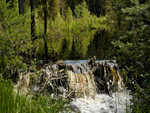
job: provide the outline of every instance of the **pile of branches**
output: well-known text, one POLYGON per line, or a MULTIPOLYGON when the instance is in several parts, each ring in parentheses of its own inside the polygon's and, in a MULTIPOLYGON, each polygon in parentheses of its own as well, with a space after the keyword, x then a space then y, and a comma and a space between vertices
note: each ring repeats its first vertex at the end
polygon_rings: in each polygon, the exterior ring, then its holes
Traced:
MULTIPOLYGON (((54 64, 47 64, 43 66, 40 76, 34 75, 36 74, 21 75, 21 80, 18 81, 20 82, 19 84, 23 83, 27 83, 29 84, 25 84, 28 91, 34 90, 37 93, 42 93, 46 92, 50 94, 54 93, 58 95, 59 94, 63 95, 66 98, 71 97, 80 96, 84 95, 85 92, 79 90, 83 90, 79 87, 81 87, 81 82, 83 82, 82 86, 86 85, 87 83, 87 87, 84 88, 85 91, 86 90, 85 88, 89 87, 89 79, 93 79, 91 83, 93 85, 88 89, 96 87, 90 91, 93 93, 94 96, 94 93, 104 93, 109 95, 112 96, 112 92, 114 91, 117 82, 123 83, 123 82, 120 76, 117 72, 117 66, 112 67, 107 63, 105 62, 104 64, 96 61, 96 59, 95 57, 91 59, 87 62, 88 63, 82 64, 82 67, 78 66, 79 67, 76 67, 80 69, 80 73, 75 71, 74 67, 71 65, 66 64, 62 61, 59 61, 54 64), (27 82, 25 82, 27 77, 26 76, 31 79, 27 82), (86 73, 83 73, 83 66, 86 71, 86 73), (74 79, 70 78, 70 74, 69 76, 70 73, 71 75, 74 79), (74 82, 71 84, 70 80, 74 82), (79 85, 77 90, 77 85, 79 85), (35 76, 37 77, 33 77, 34 76, 35 76), (86 78, 89 77, 88 79, 86 78), (80 95, 78 94, 81 93, 80 95), (32 89, 31 87, 32 85, 32 89), (34 89, 33 87, 34 85, 34 89)), ((87 93, 86 96, 88 96, 87 93)))

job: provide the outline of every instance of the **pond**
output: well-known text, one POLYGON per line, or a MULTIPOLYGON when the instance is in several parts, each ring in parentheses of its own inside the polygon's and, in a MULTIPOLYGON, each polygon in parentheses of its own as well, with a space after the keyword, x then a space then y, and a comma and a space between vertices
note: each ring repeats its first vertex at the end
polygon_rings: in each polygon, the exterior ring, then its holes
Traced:
MULTIPOLYGON (((56 33, 47 37, 48 51, 48 53, 49 59, 54 61, 61 60, 78 60, 89 59, 93 57, 95 55, 98 60, 107 59, 112 59, 113 53, 112 49, 111 40, 109 37, 108 31, 103 29, 104 30, 97 29, 99 30, 89 30, 81 32, 72 32, 66 33, 66 32, 59 34, 60 33, 56 33)), ((45 55, 44 50, 44 41, 43 43, 40 39, 38 43, 40 46, 37 45, 38 48, 36 48, 36 57, 42 59, 43 59, 45 55)))

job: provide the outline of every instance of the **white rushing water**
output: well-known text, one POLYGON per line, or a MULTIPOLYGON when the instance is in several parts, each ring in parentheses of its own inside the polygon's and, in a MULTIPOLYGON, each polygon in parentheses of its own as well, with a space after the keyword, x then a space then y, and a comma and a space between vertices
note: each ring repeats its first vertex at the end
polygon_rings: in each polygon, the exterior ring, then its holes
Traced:
MULTIPOLYGON (((130 108, 131 102, 130 104, 130 99, 133 98, 129 95, 129 91, 124 88, 122 88, 120 82, 118 82, 118 88, 119 88, 118 92, 114 92, 111 98, 108 94, 97 94, 96 93, 95 98, 87 97, 81 98, 77 98, 73 99, 73 101, 69 105, 76 106, 81 113, 124 113, 128 112, 129 113, 131 112, 130 108)), ((88 63, 88 60, 75 60, 73 61, 65 61, 66 64, 72 65, 76 73, 77 71, 78 73, 77 67, 80 66, 84 72, 88 71, 84 68, 86 64, 87 61, 88 63)), ((101 63, 101 64, 105 64, 106 61, 111 67, 116 66, 118 65, 115 60, 110 61, 108 60, 103 60, 99 61, 95 61, 101 63)))
MULTIPOLYGON (((89 70, 86 65, 86 63, 90 61, 91 60, 65 60, 64 63, 68 65, 71 65, 73 68, 76 74, 77 73, 79 72, 78 67, 80 67, 81 68, 83 72, 81 73, 86 73, 88 70, 89 72, 89 70)), ((95 61, 101 64, 105 64, 106 63, 110 65, 111 67, 116 66, 118 66, 118 63, 117 65, 116 60, 97 60, 95 61)))
POLYGON ((113 93, 113 97, 111 97, 106 94, 97 94, 94 99, 88 97, 82 98, 78 98, 74 99, 71 103, 71 105, 75 105, 80 111, 82 113, 126 113, 126 112, 128 108, 128 112, 131 112, 131 110, 129 110, 130 103, 130 99, 133 98, 129 95, 129 91, 125 91, 123 92, 117 92, 113 93))

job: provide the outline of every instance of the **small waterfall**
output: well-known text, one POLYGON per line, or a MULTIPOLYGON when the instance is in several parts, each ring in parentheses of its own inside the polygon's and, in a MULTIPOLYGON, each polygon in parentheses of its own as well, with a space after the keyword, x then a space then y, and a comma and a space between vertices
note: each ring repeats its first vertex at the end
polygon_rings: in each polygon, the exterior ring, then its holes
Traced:
POLYGON ((64 61, 68 68, 66 69, 67 71, 68 80, 70 89, 74 90, 75 92, 76 97, 80 97, 91 96, 93 99, 96 93, 105 93, 111 96, 112 96, 112 91, 116 89, 114 85, 118 84, 117 85, 117 89, 119 89, 121 90, 123 86, 123 81, 121 77, 118 72, 117 68, 117 64, 115 61, 111 61, 111 62, 107 60, 100 61, 96 61, 93 59, 94 60, 89 60, 71 61, 64 61), (71 70, 69 70, 70 68, 71 66, 71 70))
POLYGON ((82 60, 78 61, 65 61, 65 64, 69 65, 69 67, 72 66, 72 71, 68 71, 67 75, 68 75, 70 87, 73 90, 75 90, 75 97, 79 97, 74 99, 73 100, 70 105, 75 106, 78 108, 81 113, 125 113, 126 111, 131 112, 130 107, 130 99, 133 98, 129 95, 129 91, 125 89, 124 85, 123 80, 118 71, 117 66, 118 66, 115 60, 111 61, 106 60, 98 61, 85 60, 82 60))
POLYGON ((95 57, 90 60, 85 60, 59 61, 54 64, 48 64, 44 65, 42 69, 41 68, 42 72, 38 78, 35 73, 29 73, 25 75, 20 75, 20 79, 18 83, 18 86, 24 86, 26 91, 33 91, 40 93, 41 93, 48 90, 50 94, 56 93, 54 94, 60 94, 65 98, 72 98, 73 101, 69 104, 71 105, 75 105, 82 113, 105 113, 103 112, 112 113, 116 112, 121 113, 125 113, 127 107, 130 103, 131 96, 130 96, 128 91, 125 89, 122 77, 120 75, 118 72, 118 66, 115 60, 111 61, 107 60, 96 61, 95 57))
POLYGON ((67 73, 69 85, 69 88, 75 92, 75 96, 78 97, 85 97, 85 96, 89 97, 89 96, 93 98, 94 98, 94 97, 96 93, 96 86, 94 81, 94 77, 92 73, 88 73, 88 72, 83 75, 84 74, 76 73, 71 72, 73 71, 68 71, 67 73))

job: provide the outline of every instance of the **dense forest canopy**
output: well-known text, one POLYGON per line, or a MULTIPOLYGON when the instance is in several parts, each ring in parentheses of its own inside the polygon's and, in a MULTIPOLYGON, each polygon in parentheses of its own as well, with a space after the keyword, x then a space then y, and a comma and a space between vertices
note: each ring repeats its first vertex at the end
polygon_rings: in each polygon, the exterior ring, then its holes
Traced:
POLYGON ((95 55, 100 59, 116 59, 120 67, 121 72, 128 81, 127 86, 135 92, 134 95, 141 95, 140 99, 143 99, 139 102, 135 102, 135 106, 139 104, 140 108, 133 107, 135 111, 139 109, 139 112, 145 111, 143 112, 149 111, 150 95, 150 69, 149 71, 150 65, 150 0, 0 0, 0 67, 0 71, 1 75, 5 78, 10 78, 14 79, 18 73, 23 72, 30 66, 28 65, 36 64, 40 60, 44 60, 45 62, 70 59, 86 59, 90 58, 95 55), (95 36, 99 38, 94 38, 95 36))

